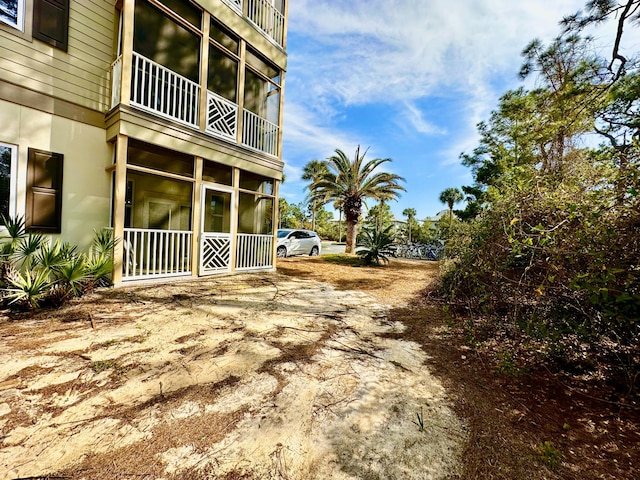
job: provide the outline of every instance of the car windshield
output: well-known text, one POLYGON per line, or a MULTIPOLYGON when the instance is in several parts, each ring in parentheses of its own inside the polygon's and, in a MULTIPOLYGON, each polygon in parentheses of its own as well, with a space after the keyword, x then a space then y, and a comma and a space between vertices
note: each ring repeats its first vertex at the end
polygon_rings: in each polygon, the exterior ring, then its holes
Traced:
POLYGON ((284 238, 291 232, 287 230, 278 230, 277 237, 278 238, 284 238))

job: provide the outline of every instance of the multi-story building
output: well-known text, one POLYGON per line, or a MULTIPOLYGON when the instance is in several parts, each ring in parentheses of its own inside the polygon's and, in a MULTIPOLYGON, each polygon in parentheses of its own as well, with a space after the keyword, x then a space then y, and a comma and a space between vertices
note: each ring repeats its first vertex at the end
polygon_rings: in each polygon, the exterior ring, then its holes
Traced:
POLYGON ((281 156, 284 72, 286 68, 286 0, 0 0, 0 214, 24 217, 28 229, 47 233, 81 246, 88 246, 96 230, 109 226, 120 241, 115 251, 114 282, 273 268, 275 220, 278 186, 283 167, 281 156))

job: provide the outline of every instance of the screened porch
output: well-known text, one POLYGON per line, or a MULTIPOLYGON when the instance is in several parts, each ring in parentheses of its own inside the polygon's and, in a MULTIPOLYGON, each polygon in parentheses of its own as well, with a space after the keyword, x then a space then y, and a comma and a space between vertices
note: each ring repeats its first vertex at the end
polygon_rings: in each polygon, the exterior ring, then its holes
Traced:
POLYGON ((122 281, 127 281, 200 275, 240 271, 273 269, 274 247, 274 180, 243 170, 205 159, 196 163, 192 157, 130 139, 128 149, 122 237, 122 281), (196 165, 202 165, 199 172, 196 165))

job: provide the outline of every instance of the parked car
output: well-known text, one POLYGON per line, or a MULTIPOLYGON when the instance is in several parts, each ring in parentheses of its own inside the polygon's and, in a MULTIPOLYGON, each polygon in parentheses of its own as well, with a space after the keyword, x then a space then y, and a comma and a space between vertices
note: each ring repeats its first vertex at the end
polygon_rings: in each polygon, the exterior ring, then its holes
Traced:
POLYGON ((316 256, 320 254, 321 250, 321 241, 316 232, 302 229, 279 229, 277 235, 277 256, 282 258, 294 255, 305 254, 312 256, 316 256))

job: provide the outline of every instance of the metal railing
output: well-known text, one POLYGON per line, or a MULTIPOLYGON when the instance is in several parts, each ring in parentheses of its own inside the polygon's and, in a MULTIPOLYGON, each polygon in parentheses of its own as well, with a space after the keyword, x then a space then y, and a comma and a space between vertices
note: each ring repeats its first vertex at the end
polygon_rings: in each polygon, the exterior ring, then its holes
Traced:
POLYGON ((198 101, 201 87, 196 83, 145 57, 134 52, 133 57, 131 91, 131 104, 197 128, 198 124, 198 101))
POLYGON ((192 231, 125 228, 123 242, 124 257, 123 262, 123 280, 133 280, 163 277, 191 275, 191 249, 192 231))
POLYGON ((207 119, 206 132, 215 135, 221 136, 236 143, 238 116, 238 106, 232 102, 211 91, 207 91, 207 119))
POLYGON ((270 0, 247 0, 247 17, 263 31, 268 35, 276 42, 282 46, 284 37, 284 15, 276 8, 272 4, 270 0))
POLYGON ((271 122, 250 111, 245 109, 243 113, 243 133, 242 142, 244 146, 266 153, 273 156, 277 156, 278 138, 278 125, 271 122))
POLYGON ((264 269, 273 267, 273 235, 255 234, 237 234, 236 261, 235 269, 239 271, 244 270, 264 269))

